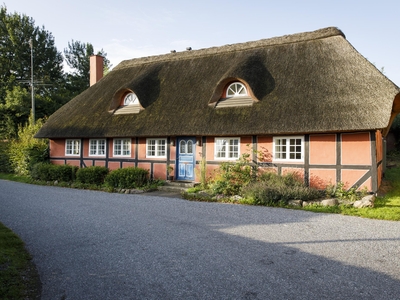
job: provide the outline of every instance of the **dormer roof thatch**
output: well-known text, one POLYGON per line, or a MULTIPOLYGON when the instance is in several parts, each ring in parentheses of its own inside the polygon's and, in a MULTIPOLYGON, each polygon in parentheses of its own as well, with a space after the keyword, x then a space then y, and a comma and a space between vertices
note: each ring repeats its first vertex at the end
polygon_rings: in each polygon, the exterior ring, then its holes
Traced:
POLYGON ((394 101, 400 89, 353 48, 339 29, 331 27, 315 31, 239 44, 173 53, 123 61, 106 76, 55 112, 48 120, 36 136, 42 138, 132 137, 195 136, 226 136, 331 132, 385 129, 390 125, 394 101), (253 105, 233 107, 229 106, 217 109, 213 106, 221 97, 224 85, 232 79, 239 79, 250 88, 253 105), (137 96, 143 109, 139 113, 125 114, 115 114, 123 91, 133 91, 137 96))

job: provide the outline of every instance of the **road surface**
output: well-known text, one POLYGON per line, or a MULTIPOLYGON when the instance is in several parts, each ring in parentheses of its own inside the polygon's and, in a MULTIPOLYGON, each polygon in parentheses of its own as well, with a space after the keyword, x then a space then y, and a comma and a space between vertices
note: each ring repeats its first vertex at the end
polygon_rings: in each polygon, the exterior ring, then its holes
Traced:
POLYGON ((0 221, 17 233, 24 241, 36 264, 42 281, 42 299, 308 299, 400 299, 400 223, 276 208, 185 201, 181 199, 148 195, 116 194, 93 191, 31 185, 0 180, 0 221))

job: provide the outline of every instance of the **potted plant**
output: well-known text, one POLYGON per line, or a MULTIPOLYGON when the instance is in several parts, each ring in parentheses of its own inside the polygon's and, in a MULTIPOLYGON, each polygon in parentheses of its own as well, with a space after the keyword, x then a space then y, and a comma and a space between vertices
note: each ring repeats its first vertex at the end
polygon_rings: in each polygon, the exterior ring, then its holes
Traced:
POLYGON ((167 167, 167 180, 168 180, 172 181, 174 177, 173 170, 174 170, 173 166, 169 164, 167 167))

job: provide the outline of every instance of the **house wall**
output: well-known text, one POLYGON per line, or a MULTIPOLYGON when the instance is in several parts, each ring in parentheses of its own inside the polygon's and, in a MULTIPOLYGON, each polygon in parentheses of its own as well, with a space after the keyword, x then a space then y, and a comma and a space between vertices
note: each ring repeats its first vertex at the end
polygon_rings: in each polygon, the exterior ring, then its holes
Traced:
MULTIPOLYGON (((343 182, 347 188, 358 186, 361 189, 365 187, 370 191, 376 192, 381 182, 383 153, 382 146, 382 137, 379 131, 373 132, 318 134, 304 135, 304 154, 301 161, 291 162, 273 161, 273 136, 240 136, 240 154, 249 153, 254 161, 263 169, 283 174, 290 172, 297 172, 311 186, 323 189, 328 185, 343 182), (252 150, 256 150, 255 154, 252 150)), ((70 164, 82 167, 95 166, 105 166, 112 169, 135 166, 149 170, 153 178, 162 179, 167 179, 167 164, 175 165, 177 147, 175 138, 167 138, 167 158, 146 158, 146 138, 132 138, 131 155, 127 157, 112 157, 113 139, 107 139, 107 155, 102 157, 89 157, 89 139, 81 139, 82 155, 78 157, 65 155, 65 141, 60 139, 50 140, 50 148, 51 162, 55 164, 70 164)), ((211 177, 222 161, 214 159, 215 150, 214 137, 196 138, 201 143, 195 148, 197 162, 195 180, 199 173, 199 162, 204 157, 207 162, 207 175, 211 177)))

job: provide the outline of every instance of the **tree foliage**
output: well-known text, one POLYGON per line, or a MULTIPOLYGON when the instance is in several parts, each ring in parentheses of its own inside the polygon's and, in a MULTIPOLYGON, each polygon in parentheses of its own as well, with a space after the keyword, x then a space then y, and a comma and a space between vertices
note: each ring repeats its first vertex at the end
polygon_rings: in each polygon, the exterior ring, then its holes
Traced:
POLYGON ((0 131, 1 137, 6 138, 15 136, 18 125, 26 123, 29 117, 31 102, 27 96, 31 94, 31 50, 33 55, 33 78, 37 112, 37 117, 41 118, 54 112, 54 108, 61 106, 53 101, 60 99, 54 96, 60 92, 60 89, 64 89, 63 65, 63 58, 61 53, 57 51, 52 34, 43 27, 35 26, 34 20, 28 16, 15 13, 9 14, 5 6, 0 6, 0 131), (45 86, 40 84, 50 84, 45 86))
MULTIPOLYGON (((4 4, 0 9, 0 139, 8 139, 17 137, 18 126, 27 123, 32 107, 32 88, 34 89, 35 114, 37 119, 49 116, 56 110, 75 96, 89 87, 89 58, 94 52, 93 46, 89 43, 85 44, 77 41, 72 41, 64 51, 66 63, 73 70, 68 73, 64 72, 63 67, 64 58, 61 52, 57 51, 54 38, 51 33, 43 27, 36 26, 33 18, 15 12, 10 14, 4 4), (31 64, 31 58, 33 58, 33 87, 32 87, 31 64)), ((105 57, 105 70, 111 67, 105 52, 101 50, 96 53, 105 57)))
MULTIPOLYGON (((68 48, 64 48, 64 54, 67 65, 71 68, 71 72, 67 76, 68 89, 72 92, 72 97, 82 92, 89 87, 90 75, 90 56, 95 55, 93 44, 89 43, 84 43, 77 41, 72 40, 72 41, 68 43, 68 48)), ((111 66, 110 61, 106 58, 107 54, 102 49, 95 54, 99 55, 104 57, 104 72, 107 72, 111 66)))

